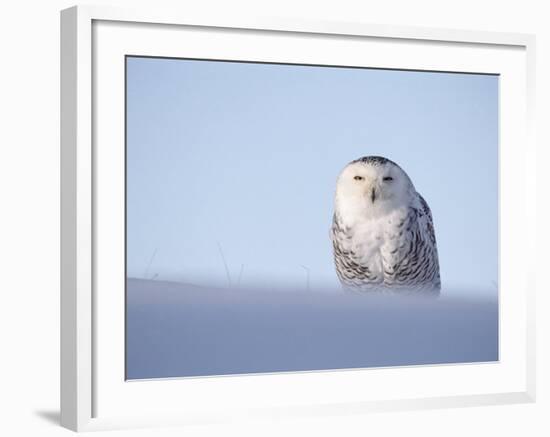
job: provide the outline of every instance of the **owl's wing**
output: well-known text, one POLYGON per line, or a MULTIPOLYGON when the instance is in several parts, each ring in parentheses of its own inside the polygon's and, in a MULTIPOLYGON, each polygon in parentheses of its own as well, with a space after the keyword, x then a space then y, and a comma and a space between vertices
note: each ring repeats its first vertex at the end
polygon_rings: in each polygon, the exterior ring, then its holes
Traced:
POLYGON ((402 221, 398 222, 389 232, 389 237, 381 249, 382 261, 385 283, 392 286, 414 284, 426 280, 439 271, 437 251, 433 221, 430 209, 426 201, 419 195, 402 221))
POLYGON ((419 223, 419 227, 423 235, 425 241, 430 243, 436 251, 437 246, 433 222, 432 214, 430 209, 427 203, 423 197, 417 193, 420 206, 417 210, 417 219, 419 223))
POLYGON ((441 286, 439 267, 438 253, 432 215, 430 208, 424 198, 418 193, 418 199, 420 203, 420 208, 418 208, 418 218, 419 230, 426 249, 422 262, 423 268, 428 273, 427 277, 430 278, 429 282, 432 287, 432 290, 438 294, 441 286))

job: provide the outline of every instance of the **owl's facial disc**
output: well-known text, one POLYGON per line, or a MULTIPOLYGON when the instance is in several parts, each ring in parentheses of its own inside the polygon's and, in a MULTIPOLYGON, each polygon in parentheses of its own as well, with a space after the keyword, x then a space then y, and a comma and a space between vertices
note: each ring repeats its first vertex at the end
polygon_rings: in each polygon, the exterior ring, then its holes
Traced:
POLYGON ((409 207, 414 197, 415 189, 409 177, 399 166, 390 161, 384 162, 374 162, 354 161, 346 166, 339 175, 336 188, 335 209, 344 223, 348 226, 352 226, 362 220, 379 218, 397 209, 409 207))
POLYGON ((408 205, 411 198, 411 192, 415 191, 409 178, 401 168, 390 162, 385 163, 353 162, 344 168, 338 179, 336 194, 337 207, 342 214, 346 211, 353 216, 375 217, 394 209, 408 205))
POLYGON ((340 178, 339 184, 345 194, 363 197, 368 200, 371 204, 392 198, 397 194, 399 184, 397 183, 401 176, 394 165, 374 165, 362 163, 354 163, 345 168, 340 178))

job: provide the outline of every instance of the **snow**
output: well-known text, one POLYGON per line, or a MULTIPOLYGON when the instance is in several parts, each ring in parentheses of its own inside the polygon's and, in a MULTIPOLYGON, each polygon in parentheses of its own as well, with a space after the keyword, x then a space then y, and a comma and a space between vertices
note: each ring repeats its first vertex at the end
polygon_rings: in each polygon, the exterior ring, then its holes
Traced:
MULTIPOLYGON (((310 290, 297 292, 263 289, 229 289, 204 287, 188 284, 129 278, 127 282, 127 351, 127 379, 179 377, 294 371, 497 361, 498 357, 498 302, 496 298, 473 298, 470 293, 467 298, 446 297, 445 289, 439 299, 391 297, 378 297, 310 290)), ((454 290, 452 296, 460 295, 454 290)))

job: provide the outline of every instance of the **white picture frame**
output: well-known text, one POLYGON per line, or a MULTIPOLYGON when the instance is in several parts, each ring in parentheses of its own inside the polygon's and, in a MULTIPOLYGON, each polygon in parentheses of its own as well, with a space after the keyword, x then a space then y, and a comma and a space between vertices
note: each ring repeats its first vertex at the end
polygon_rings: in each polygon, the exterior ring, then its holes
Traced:
POLYGON ((199 17, 186 12, 139 11, 105 7, 79 6, 61 11, 61 425, 76 431, 129 427, 212 423, 237 419, 329 414, 354 414, 376 411, 527 402, 535 401, 534 301, 536 285, 534 272, 524 254, 535 253, 535 166, 536 148, 533 136, 534 66, 535 39, 531 35, 393 26, 284 19, 248 19, 240 17, 199 17), (448 71, 501 73, 500 234, 501 360, 496 364, 455 365, 199 378, 152 381, 124 382, 120 350, 124 337, 120 331, 124 318, 121 302, 120 252, 105 241, 120 241, 119 185, 125 168, 120 160, 121 111, 121 67, 124 54, 171 55, 183 49, 179 38, 190 38, 188 57, 228 56, 232 59, 266 60, 281 59, 302 61, 306 49, 322 65, 321 56, 342 56, 337 60, 343 65, 368 62, 371 67, 448 71), (367 61, 359 59, 357 48, 369 46, 371 58, 367 61), (524 198, 524 209, 513 208, 507 198, 524 198), (232 38, 231 54, 226 54, 223 42, 232 38), (368 386, 369 390, 357 392, 349 388, 368 386), (106 220, 104 214, 109 208, 113 223, 106 220), (103 153, 96 153, 99 143, 103 153))

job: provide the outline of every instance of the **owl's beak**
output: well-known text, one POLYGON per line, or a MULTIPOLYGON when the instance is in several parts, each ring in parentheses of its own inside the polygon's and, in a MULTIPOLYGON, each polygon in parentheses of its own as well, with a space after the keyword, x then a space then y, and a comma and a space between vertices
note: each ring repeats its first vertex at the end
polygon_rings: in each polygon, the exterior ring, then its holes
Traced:
POLYGON ((370 197, 372 202, 373 204, 376 198, 376 193, 375 188, 372 188, 371 195, 370 197))

